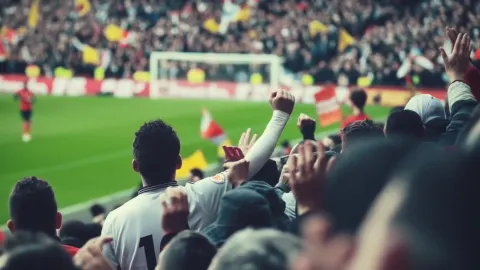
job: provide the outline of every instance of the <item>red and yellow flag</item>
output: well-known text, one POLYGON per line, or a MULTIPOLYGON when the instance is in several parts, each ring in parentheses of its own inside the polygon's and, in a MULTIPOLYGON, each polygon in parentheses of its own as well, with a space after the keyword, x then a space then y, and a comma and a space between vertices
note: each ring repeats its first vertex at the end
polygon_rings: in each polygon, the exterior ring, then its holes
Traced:
POLYGON ((337 101, 335 89, 335 85, 329 85, 322 88, 314 95, 317 114, 319 120, 320 126, 324 127, 342 121, 342 113, 340 105, 337 101))
POLYGON ((202 115, 200 131, 201 131, 201 137, 210 141, 217 145, 217 150, 218 156, 223 157, 224 153, 222 146, 230 146, 232 145, 226 134, 216 121, 214 121, 209 111, 205 109, 202 109, 202 115))

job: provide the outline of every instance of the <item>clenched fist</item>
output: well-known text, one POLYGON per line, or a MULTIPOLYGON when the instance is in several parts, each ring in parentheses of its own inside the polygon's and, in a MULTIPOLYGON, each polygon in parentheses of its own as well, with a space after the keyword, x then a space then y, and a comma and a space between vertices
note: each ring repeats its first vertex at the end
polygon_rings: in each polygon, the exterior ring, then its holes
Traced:
POLYGON ((273 92, 270 94, 269 103, 270 103, 273 110, 279 110, 284 112, 288 114, 291 114, 293 110, 295 102, 295 97, 286 91, 280 90, 273 92))

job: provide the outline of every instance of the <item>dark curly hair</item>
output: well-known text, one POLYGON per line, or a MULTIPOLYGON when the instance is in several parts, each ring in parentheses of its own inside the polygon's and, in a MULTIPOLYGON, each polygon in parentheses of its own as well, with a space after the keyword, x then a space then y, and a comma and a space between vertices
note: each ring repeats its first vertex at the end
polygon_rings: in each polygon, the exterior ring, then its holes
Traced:
POLYGON ((42 232, 52 237, 56 237, 56 218, 58 209, 53 189, 47 182, 36 177, 32 176, 23 179, 17 182, 10 196, 9 205, 10 217, 15 227, 15 230, 24 230, 34 232, 42 232))
POLYGON ((168 182, 174 180, 172 177, 176 169, 176 166, 180 152, 180 142, 176 133, 172 127, 161 120, 154 120, 143 124, 135 134, 135 138, 133 144, 133 154, 134 158, 138 164, 140 173, 149 185, 154 185, 168 182))
POLYGON ((350 94, 350 99, 353 105, 357 108, 361 110, 364 108, 367 101, 367 95, 365 91, 366 90, 360 89, 355 89, 357 90, 353 90, 350 94))

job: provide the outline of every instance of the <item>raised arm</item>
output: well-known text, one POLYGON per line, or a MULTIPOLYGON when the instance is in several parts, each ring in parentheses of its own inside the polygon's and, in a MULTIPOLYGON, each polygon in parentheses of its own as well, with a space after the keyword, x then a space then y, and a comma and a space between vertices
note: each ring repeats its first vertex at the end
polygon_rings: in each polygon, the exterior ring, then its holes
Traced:
POLYGON ((246 160, 250 162, 248 177, 248 180, 261 169, 271 156, 275 148, 283 130, 287 123, 293 110, 295 102, 295 98, 292 95, 285 91, 278 91, 272 93, 269 100, 273 111, 272 117, 261 136, 248 152, 245 157, 246 160))

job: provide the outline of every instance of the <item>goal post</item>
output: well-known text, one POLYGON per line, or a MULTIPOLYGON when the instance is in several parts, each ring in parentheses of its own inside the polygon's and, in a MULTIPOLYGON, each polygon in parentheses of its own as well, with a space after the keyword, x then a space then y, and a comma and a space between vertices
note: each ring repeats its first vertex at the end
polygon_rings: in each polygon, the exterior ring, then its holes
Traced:
POLYGON ((160 96, 159 92, 161 87, 160 84, 167 82, 171 79, 166 76, 161 75, 168 71, 168 63, 176 62, 179 63, 191 63, 211 65, 267 65, 269 70, 267 79, 269 86, 273 89, 278 88, 281 83, 280 80, 283 73, 283 59, 277 55, 265 54, 248 54, 226 53, 195 53, 173 52, 152 52, 149 59, 150 75, 150 95, 152 98, 156 98, 160 96))

